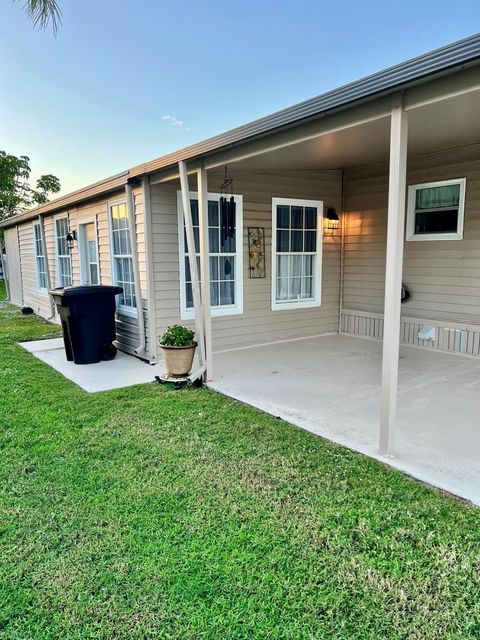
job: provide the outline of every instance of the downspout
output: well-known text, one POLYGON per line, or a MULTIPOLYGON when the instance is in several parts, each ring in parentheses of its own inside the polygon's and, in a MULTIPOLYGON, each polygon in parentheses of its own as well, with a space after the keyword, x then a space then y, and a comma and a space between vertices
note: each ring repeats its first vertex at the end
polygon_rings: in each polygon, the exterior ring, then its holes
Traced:
POLYGON ((150 181, 148 175, 142 179, 144 206, 145 251, 147 284, 147 298, 148 320, 148 337, 150 357, 150 362, 154 363, 157 362, 157 339, 156 320, 154 262, 153 241, 152 222, 150 181))
POLYGON ((135 295, 137 303, 137 321, 139 337, 139 342, 133 353, 137 355, 145 354, 146 341, 144 319, 142 295, 140 280, 140 276, 138 259, 137 240, 135 217, 135 208, 133 192, 131 183, 127 183, 125 187, 127 206, 127 213, 131 243, 132 258, 134 275, 134 281, 135 295))
POLYGON ((6 257, 6 249, 3 243, 0 246, 0 259, 2 264, 2 268, 3 278, 5 283, 6 295, 6 300, 9 301, 10 299, 10 294, 8 278, 8 267, 6 257))
POLYGON ((21 304, 23 307, 25 302, 24 297, 24 280, 22 268, 22 255, 19 236, 18 223, 15 227, 17 244, 19 255, 20 274, 21 294, 21 304))
POLYGON ((341 170, 341 179, 342 183, 341 190, 341 214, 340 218, 341 222, 341 243, 340 266, 340 279, 339 302, 339 310, 338 333, 342 333, 342 319, 343 309, 344 287, 344 274, 345 252, 345 239, 346 217, 346 178, 344 169, 341 170))
POLYGON ((39 214, 38 219, 40 230, 42 242, 45 265, 46 274, 47 278, 47 288, 49 300, 51 315, 46 319, 51 320, 55 319, 56 310, 56 306, 52 296, 49 292, 52 290, 51 281, 49 263, 46 241, 44 226, 44 222, 43 218, 41 214, 39 214))

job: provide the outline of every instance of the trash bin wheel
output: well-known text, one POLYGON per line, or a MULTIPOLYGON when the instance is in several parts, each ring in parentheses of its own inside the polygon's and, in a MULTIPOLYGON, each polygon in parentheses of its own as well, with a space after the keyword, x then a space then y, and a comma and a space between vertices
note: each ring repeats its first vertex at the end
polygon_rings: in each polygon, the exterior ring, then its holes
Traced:
POLYGON ((116 357, 117 353, 117 348, 111 343, 107 343, 102 346, 101 353, 101 360, 105 361, 109 361, 112 360, 116 357))

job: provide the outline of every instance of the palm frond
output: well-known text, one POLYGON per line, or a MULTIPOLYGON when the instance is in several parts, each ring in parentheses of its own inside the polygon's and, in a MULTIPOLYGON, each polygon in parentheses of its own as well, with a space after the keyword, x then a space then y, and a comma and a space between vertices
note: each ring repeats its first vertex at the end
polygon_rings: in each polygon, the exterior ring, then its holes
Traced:
POLYGON ((26 0, 24 7, 27 14, 32 20, 35 26, 42 30, 46 30, 50 23, 51 23, 54 34, 56 34, 62 22, 62 13, 57 0, 26 0))

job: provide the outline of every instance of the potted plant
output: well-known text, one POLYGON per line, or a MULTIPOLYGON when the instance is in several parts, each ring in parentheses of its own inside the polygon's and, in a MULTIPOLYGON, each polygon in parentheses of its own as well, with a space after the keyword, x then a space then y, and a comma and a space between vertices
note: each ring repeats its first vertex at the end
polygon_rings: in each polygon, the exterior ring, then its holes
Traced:
POLYGON ((194 356, 197 344, 194 340, 195 332, 181 325, 171 325, 166 330, 160 340, 160 347, 165 361, 168 377, 179 378, 188 376, 191 370, 194 356))

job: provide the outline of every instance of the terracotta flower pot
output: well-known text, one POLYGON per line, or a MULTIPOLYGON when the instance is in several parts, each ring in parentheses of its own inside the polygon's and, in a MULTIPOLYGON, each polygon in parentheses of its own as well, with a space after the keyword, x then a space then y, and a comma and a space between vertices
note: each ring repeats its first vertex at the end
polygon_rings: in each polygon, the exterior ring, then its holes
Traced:
POLYGON ((168 376, 176 378, 179 378, 188 376, 191 370, 197 343, 192 344, 194 345, 186 346, 168 346, 160 344, 160 346, 164 359, 168 376))

